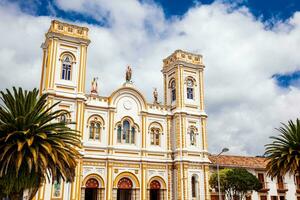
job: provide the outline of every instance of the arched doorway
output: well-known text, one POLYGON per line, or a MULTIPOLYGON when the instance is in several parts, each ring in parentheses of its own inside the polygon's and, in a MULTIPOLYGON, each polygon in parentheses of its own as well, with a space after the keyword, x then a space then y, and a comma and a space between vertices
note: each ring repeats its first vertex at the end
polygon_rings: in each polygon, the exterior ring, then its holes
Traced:
POLYGON ((92 178, 88 179, 85 185, 85 200, 97 200, 98 198, 98 193, 99 183, 96 179, 92 178))
POLYGON ((118 183, 117 188, 118 186, 117 193, 117 200, 131 200, 133 184, 131 180, 125 177, 123 178, 121 178, 118 183))
POLYGON ((160 193, 161 185, 157 180, 153 180, 150 184, 150 200, 160 200, 160 193))

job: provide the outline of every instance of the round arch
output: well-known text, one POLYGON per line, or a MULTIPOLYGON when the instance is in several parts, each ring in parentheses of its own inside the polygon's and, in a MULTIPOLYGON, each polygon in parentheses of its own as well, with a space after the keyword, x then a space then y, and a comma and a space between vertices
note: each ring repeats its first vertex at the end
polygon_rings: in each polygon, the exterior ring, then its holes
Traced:
POLYGON ((138 179, 133 173, 129 172, 123 172, 119 174, 118 174, 114 181, 113 186, 115 188, 119 187, 118 186, 119 181, 123 178, 127 178, 131 180, 134 184, 135 188, 140 188, 140 184, 138 179))
POLYGON ((148 127, 148 131, 150 132, 150 129, 153 127, 158 127, 161 131, 162 133, 163 131, 163 126, 161 125, 162 124, 156 121, 152 122, 151 122, 148 127))
POLYGON ((95 179, 97 180, 99 184, 99 188, 103 188, 105 187, 103 178, 101 176, 97 174, 88 174, 90 175, 86 176, 82 182, 82 186, 80 187, 85 188, 86 186, 86 184, 89 179, 95 179))
POLYGON ((62 61, 65 56, 70 56, 72 60, 72 63, 76 63, 76 58, 74 54, 72 52, 68 51, 65 51, 61 53, 59 57, 59 60, 62 61))
POLYGON ((116 105, 119 98, 121 96, 126 93, 128 94, 128 93, 134 96, 137 100, 141 107, 141 110, 145 110, 147 109, 147 105, 145 97, 143 96, 141 92, 132 87, 124 86, 114 91, 110 96, 109 101, 109 105, 116 105))
POLYGON ((176 85, 176 81, 174 77, 173 77, 169 80, 168 84, 168 88, 171 88, 172 87, 172 83, 175 82, 175 87, 176 85))
POLYGON ((188 80, 192 80, 195 87, 196 85, 197 87, 197 82, 195 78, 192 76, 189 76, 185 77, 185 78, 184 82, 186 85, 188 80))
POLYGON ((116 123, 114 127, 116 128, 117 126, 122 125, 125 120, 128 120, 130 124, 136 127, 138 131, 139 132, 140 132, 140 128, 138 124, 134 122, 133 118, 129 116, 126 116, 122 117, 122 119, 116 123))
POLYGON ((105 125, 105 122, 103 118, 103 117, 98 114, 93 114, 90 116, 89 117, 87 121, 87 126, 89 126, 90 122, 93 121, 99 121, 104 129, 105 125))
POLYGON ((166 188, 166 183, 164 179, 162 177, 158 176, 154 176, 150 178, 147 184, 147 188, 150 189, 150 185, 152 181, 158 181, 160 183, 161 187, 161 189, 166 189, 167 187, 166 188))

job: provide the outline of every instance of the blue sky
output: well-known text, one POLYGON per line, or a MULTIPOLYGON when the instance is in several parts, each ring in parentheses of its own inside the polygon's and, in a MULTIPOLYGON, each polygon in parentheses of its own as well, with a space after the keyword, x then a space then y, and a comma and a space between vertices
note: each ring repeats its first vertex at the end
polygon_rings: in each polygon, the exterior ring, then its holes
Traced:
POLYGON ((300 81, 300 11, 298 0, 255 0, 221 1, 213 2, 209 0, 202 1, 168 0, 155 1, 150 0, 6 0, 0 0, 0 72, 1 89, 21 86, 25 88, 39 87, 42 53, 40 46, 53 19, 88 27, 91 41, 88 51, 86 88, 88 93, 92 77, 99 77, 99 95, 108 96, 123 83, 124 70, 127 65, 131 65, 133 69, 133 79, 136 87, 144 94, 148 101, 152 103, 152 91, 154 87, 158 89, 160 101, 163 101, 163 86, 161 70, 162 60, 177 49, 181 49, 203 55, 205 66, 205 95, 206 111, 209 117, 208 130, 209 147, 211 152, 218 151, 227 143, 231 153, 259 155, 264 151, 264 145, 269 141, 268 137, 277 133, 273 130, 282 122, 299 117, 300 81))
MULTIPOLYGON (((277 23, 289 19, 296 11, 300 11, 300 4, 299 0, 223 0, 222 2, 234 4, 236 8, 244 6, 247 7, 252 14, 259 20, 263 22, 268 26, 272 26, 277 23)), ((100 19, 74 11, 66 11, 59 8, 56 4, 54 0, 11 0, 10 2, 18 3, 22 11, 35 16, 49 16, 61 18, 73 21, 78 21, 103 26, 107 26, 108 24, 105 17, 100 19)), ((153 2, 162 8, 165 16, 167 19, 171 19, 175 17, 183 17, 189 9, 198 5, 207 5, 212 4, 215 0, 154 0, 153 2)), ((276 79, 278 85, 284 88, 287 88, 292 85, 293 86, 299 87, 297 80, 300 78, 300 71, 296 71, 285 74, 276 73, 271 77, 276 79)))
MULTIPOLYGON (((263 21, 274 20, 285 20, 292 16, 294 12, 300 10, 300 4, 299 0, 224 0, 221 2, 236 4, 236 6, 246 6, 251 12, 255 16, 263 21)), ((74 20, 79 20, 84 21, 90 23, 97 23, 96 19, 74 12, 66 12, 58 8, 53 0, 10 0, 10 2, 14 2, 20 4, 21 8, 26 12, 36 15, 42 16, 43 15, 53 15, 67 19, 74 20), (54 10, 49 9, 50 5, 54 10), (55 11, 55 14, 52 12, 55 11)), ((181 16, 185 14, 190 8, 196 5, 205 5, 210 4, 214 2, 214 0, 154 0, 155 3, 162 7, 163 10, 166 17, 169 18, 176 16, 181 16)))

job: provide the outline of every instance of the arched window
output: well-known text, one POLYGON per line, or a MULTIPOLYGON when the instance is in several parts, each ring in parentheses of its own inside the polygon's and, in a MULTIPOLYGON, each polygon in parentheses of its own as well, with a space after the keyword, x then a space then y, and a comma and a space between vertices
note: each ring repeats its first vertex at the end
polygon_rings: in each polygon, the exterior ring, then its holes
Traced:
POLYGON ((89 131, 90 129, 89 139, 96 140, 101 140, 101 126, 100 122, 98 122, 92 121, 90 124, 89 131))
POLYGON ((120 143, 121 143, 121 141, 122 129, 121 125, 119 125, 117 131, 117 142, 120 143))
POLYGON ((175 80, 172 80, 171 85, 171 98, 172 102, 176 100, 176 87, 175 80))
POLYGON ((68 123, 72 122, 71 121, 71 116, 69 112, 65 110, 66 111, 63 111, 57 119, 59 122, 68 123))
POLYGON ((62 68, 61 79, 66 80, 71 80, 71 74, 72 60, 70 56, 66 55, 67 56, 63 57, 62 64, 62 68))
POLYGON ((130 136, 131 142, 129 143, 133 143, 131 144, 135 143, 135 129, 133 126, 131 129, 131 138, 130 136))
POLYGON ((160 145, 160 129, 158 128, 151 128, 150 137, 151 141, 151 145, 158 145, 156 146, 160 145))
POLYGON ((67 116, 64 114, 62 114, 59 119, 60 122, 62 122, 66 123, 67 121, 67 116))
POLYGON ((61 198, 62 196, 62 180, 57 181, 56 179, 53 184, 52 197, 55 198, 61 198))
POLYGON ((130 124, 126 119, 123 123, 123 140, 125 140, 125 143, 129 143, 130 135, 130 124))
POLYGON ((191 181, 192 196, 192 198, 196 198, 197 196, 197 180, 195 176, 192 176, 191 181))
POLYGON ((136 128, 135 124, 131 123, 128 119, 125 120, 117 126, 117 142, 120 143, 134 144, 135 142, 135 138, 136 128))
POLYGON ((187 79, 187 99, 194 99, 194 81, 191 79, 187 79))

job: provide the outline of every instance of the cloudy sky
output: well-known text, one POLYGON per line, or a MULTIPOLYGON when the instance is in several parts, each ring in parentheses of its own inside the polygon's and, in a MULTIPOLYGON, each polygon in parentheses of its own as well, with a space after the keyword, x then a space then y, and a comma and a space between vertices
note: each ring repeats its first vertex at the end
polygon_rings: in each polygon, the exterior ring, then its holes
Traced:
POLYGON ((269 136, 277 134, 274 128, 279 127, 280 123, 299 117, 300 105, 300 11, 300 3, 296 0, 282 0, 262 1, 258 0, 216 1, 209 0, 197 1, 187 1, 164 0, 159 1, 111 0, 40 0, 14 1, 0 0, 0 71, 1 89, 19 86, 29 89, 39 86, 41 67, 42 51, 40 47, 52 19, 57 19, 89 27, 91 43, 88 50, 88 59, 87 80, 89 81, 94 77, 100 77, 100 95, 108 95, 123 83, 125 67, 130 64, 134 71, 133 77, 134 83, 150 101, 153 88, 157 86, 162 100, 162 60, 178 48, 203 55, 205 64, 205 92, 206 110, 208 114, 208 134, 209 150, 215 153, 225 146, 230 148, 230 154, 255 155, 261 155, 264 151, 264 144, 269 142, 269 136))

